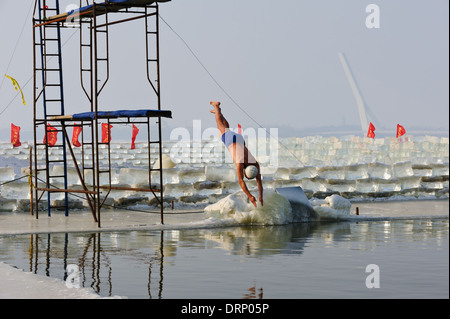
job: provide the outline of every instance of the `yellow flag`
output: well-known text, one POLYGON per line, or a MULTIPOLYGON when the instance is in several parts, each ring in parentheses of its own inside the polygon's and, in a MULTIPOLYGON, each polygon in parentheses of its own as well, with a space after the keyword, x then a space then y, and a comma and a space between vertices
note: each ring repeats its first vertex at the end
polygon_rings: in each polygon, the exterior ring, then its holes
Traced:
POLYGON ((5 74, 5 76, 11 80, 14 86, 16 91, 18 91, 19 90, 21 94, 23 103, 25 106, 26 104, 23 92, 22 91, 19 84, 18 83, 15 79, 5 74))

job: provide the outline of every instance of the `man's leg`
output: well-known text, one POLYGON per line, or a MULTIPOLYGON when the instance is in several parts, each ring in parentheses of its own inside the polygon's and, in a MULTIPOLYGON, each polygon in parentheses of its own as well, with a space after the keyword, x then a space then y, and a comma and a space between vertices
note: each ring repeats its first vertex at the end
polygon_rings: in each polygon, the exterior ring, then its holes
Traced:
POLYGON ((210 103, 214 108, 215 109, 210 111, 210 112, 215 114, 216 124, 217 122, 217 127, 220 132, 221 136, 222 135, 229 129, 229 124, 222 114, 220 107, 220 102, 210 102, 210 103))

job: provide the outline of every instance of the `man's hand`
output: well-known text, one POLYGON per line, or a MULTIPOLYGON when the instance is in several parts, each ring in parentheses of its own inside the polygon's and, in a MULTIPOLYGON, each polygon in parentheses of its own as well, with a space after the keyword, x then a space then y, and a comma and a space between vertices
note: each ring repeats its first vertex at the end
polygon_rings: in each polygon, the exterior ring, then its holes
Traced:
POLYGON ((250 197, 249 195, 249 198, 252 203, 256 208, 257 206, 256 198, 255 197, 251 195, 250 197))

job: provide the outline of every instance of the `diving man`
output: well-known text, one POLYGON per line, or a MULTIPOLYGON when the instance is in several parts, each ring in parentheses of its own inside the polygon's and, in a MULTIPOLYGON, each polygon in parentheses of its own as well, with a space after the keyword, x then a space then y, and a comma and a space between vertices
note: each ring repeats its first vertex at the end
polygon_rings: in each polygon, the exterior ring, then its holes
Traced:
POLYGON ((213 102, 209 102, 214 108, 211 113, 215 114, 216 123, 223 142, 228 149, 235 164, 239 183, 242 189, 254 206, 257 207, 257 203, 256 199, 249 191, 244 180, 244 176, 250 180, 256 178, 259 194, 259 201, 263 206, 263 190, 260 171, 260 166, 256 159, 250 152, 245 145, 245 142, 243 136, 234 132, 229 129, 229 124, 222 114, 220 106, 220 102, 213 102))

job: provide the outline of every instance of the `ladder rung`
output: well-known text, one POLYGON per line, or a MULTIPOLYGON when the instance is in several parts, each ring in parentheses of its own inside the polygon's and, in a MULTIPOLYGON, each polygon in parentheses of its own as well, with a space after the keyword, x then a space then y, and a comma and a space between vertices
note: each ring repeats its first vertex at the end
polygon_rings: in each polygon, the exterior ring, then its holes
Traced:
POLYGON ((37 71, 43 71, 50 72, 48 71, 54 72, 58 71, 59 72, 62 70, 60 69, 48 69, 40 68, 36 68, 37 71))
MULTIPOLYGON (((46 28, 57 28, 61 27, 59 25, 59 23, 57 24, 47 24, 43 26, 46 28)), ((49 20, 46 20, 42 22, 46 22, 49 20)))
POLYGON ((49 178, 66 178, 66 176, 64 175, 49 175, 49 178))
POLYGON ((52 163, 63 163, 66 161, 62 160, 50 160, 47 162, 52 163))

